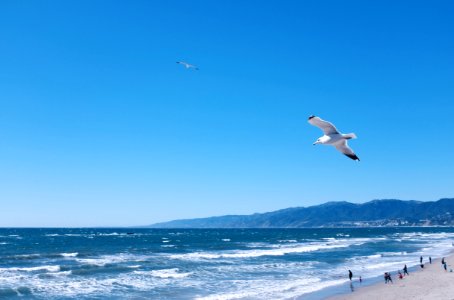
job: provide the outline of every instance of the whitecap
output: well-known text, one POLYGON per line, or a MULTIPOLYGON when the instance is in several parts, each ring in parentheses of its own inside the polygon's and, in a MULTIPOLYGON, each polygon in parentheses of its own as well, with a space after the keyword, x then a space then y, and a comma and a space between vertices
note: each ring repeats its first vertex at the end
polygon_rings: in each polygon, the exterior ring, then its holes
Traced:
POLYGON ((127 266, 127 268, 136 269, 141 267, 141 265, 130 265, 132 266, 127 266))
POLYGON ((179 273, 179 269, 177 268, 173 268, 169 269, 154 270, 148 271, 134 271, 135 274, 143 275, 147 275, 160 278, 183 278, 187 277, 191 275, 191 272, 183 273, 179 273))
POLYGON ((74 252, 72 253, 60 253, 61 256, 66 257, 74 257, 78 256, 78 252, 74 252))
POLYGON ((139 262, 144 261, 148 258, 146 256, 142 256, 129 254, 118 254, 116 255, 106 255, 98 257, 92 258, 76 258, 76 261, 82 264, 92 265, 97 266, 104 266, 108 264, 111 264, 127 262, 139 262))
POLYGON ((294 246, 280 247, 272 249, 239 250, 228 252, 223 253, 213 252, 196 252, 184 254, 176 254, 170 255, 170 258, 175 259, 183 259, 190 260, 207 259, 230 258, 251 258, 263 256, 282 256, 287 254, 298 253, 312 252, 322 250, 340 248, 344 248, 349 246, 349 244, 343 244, 339 243, 335 244, 330 244, 325 243, 321 244, 303 244, 294 246))
POLYGON ((115 236, 122 235, 126 235, 126 233, 121 234, 116 232, 112 232, 114 233, 99 233, 96 235, 101 236, 115 236))
POLYGON ((33 258, 37 258, 41 256, 40 254, 20 254, 13 256, 16 258, 24 259, 33 258))
POLYGON ((59 272, 60 270, 60 266, 56 265, 43 265, 45 266, 27 267, 16 267, 4 268, 0 268, 0 271, 5 272, 10 272, 14 271, 25 272, 46 271, 51 272, 59 272))

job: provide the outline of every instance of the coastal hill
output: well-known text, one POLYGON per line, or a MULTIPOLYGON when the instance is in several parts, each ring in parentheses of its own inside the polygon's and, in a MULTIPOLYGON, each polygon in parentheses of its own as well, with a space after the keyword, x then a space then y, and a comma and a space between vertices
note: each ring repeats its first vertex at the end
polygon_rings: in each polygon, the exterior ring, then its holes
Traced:
POLYGON ((390 226, 449 226, 454 225, 454 198, 445 198, 434 202, 406 201, 392 199, 376 200, 361 204, 357 204, 346 202, 331 202, 314 206, 289 208, 267 213, 258 213, 250 215, 230 215, 204 218, 176 220, 167 222, 158 223, 145 227, 156 228, 292 228, 315 227, 355 227, 390 226))

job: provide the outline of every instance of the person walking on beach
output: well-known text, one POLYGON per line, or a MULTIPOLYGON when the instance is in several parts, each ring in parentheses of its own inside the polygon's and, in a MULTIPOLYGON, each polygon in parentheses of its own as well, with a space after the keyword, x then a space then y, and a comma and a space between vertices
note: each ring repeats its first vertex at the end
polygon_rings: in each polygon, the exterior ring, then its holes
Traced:
POLYGON ((391 272, 386 273, 388 274, 388 282, 394 283, 393 282, 391 276, 391 272))
POLYGON ((445 263, 445 257, 443 257, 441 263, 442 264, 444 265, 445 263))
POLYGON ((385 272, 384 274, 385 284, 389 282, 393 283, 391 276, 391 273, 389 272, 385 272))
POLYGON ((405 264, 403 269, 404 275, 409 275, 408 270, 406 264, 405 264))
POLYGON ((403 279, 403 276, 401 272, 400 271, 399 269, 398 271, 398 277, 399 279, 403 279))
POLYGON ((351 282, 352 280, 353 274, 351 270, 347 270, 349 271, 349 278, 351 282))
POLYGON ((447 271, 447 264, 445 261, 443 266, 445 271, 447 271))
POLYGON ((429 262, 431 265, 432 261, 432 260, 430 256, 429 257, 429 262))
POLYGON ((420 256, 420 264, 422 264, 423 258, 424 257, 420 256))

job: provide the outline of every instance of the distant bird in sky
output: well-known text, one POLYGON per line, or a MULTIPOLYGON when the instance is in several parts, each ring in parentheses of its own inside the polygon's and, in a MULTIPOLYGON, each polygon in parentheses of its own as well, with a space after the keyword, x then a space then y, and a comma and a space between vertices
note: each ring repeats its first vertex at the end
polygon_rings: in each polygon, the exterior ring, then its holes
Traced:
POLYGON ((186 67, 186 69, 190 69, 191 68, 197 70, 199 70, 199 68, 194 65, 190 64, 186 62, 181 61, 177 61, 176 63, 182 65, 186 67))
POLYGON ((316 140, 313 145, 319 144, 330 145, 335 147, 339 151, 350 158, 354 160, 360 160, 358 157, 348 145, 346 140, 358 138, 354 133, 344 134, 340 133, 333 124, 313 115, 308 118, 308 121, 310 124, 319 128, 323 131, 324 135, 316 140))

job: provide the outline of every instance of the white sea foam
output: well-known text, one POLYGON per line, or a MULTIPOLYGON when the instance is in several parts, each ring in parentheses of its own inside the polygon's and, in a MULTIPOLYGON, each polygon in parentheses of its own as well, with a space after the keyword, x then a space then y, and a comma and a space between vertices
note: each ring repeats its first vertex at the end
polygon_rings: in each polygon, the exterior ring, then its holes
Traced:
POLYGON ((416 232, 412 232, 410 233, 397 233, 393 235, 395 237, 404 240, 415 241, 419 241, 424 240, 422 241, 433 240, 440 240, 453 239, 454 237, 454 233, 448 233, 444 232, 438 233, 428 233, 416 232))
POLYGON ((72 274, 72 271, 70 270, 66 271, 63 271, 53 272, 42 274, 39 275, 46 276, 48 278, 59 278, 68 276, 72 274))
POLYGON ((223 238, 222 241, 226 242, 230 242, 232 240, 228 238, 223 238))
POLYGON ((112 264, 128 262, 141 262, 147 260, 147 256, 143 256, 128 254, 119 254, 117 255, 107 255, 91 258, 75 258, 76 261, 82 264, 92 265, 97 266, 104 266, 108 264, 112 264))
POLYGON ((78 252, 74 252, 72 253, 61 253, 60 255, 64 257, 74 257, 78 256, 78 252))
POLYGON ((29 272, 42 271, 55 272, 59 272, 60 270, 60 266, 52 265, 42 265, 44 266, 28 267, 16 267, 4 268, 0 268, 0 272, 13 272, 17 271, 22 272, 29 272))
POLYGON ((243 250, 239 250, 228 252, 223 253, 215 252, 196 252, 184 254, 175 254, 170 256, 170 258, 175 259, 183 259, 190 260, 207 259, 230 258, 250 258, 264 256, 282 256, 288 254, 295 253, 299 253, 312 252, 322 250, 340 248, 344 248, 349 246, 348 244, 336 243, 331 244, 327 243, 321 244, 304 244, 293 246, 279 246, 278 248, 270 249, 243 250))
POLYGON ((206 268, 209 273, 216 274, 220 273, 229 274, 235 277, 245 273, 253 274, 257 273, 280 274, 306 274, 309 272, 317 271, 320 266, 320 263, 312 261, 303 261, 299 262, 282 262, 254 264, 228 264, 214 265, 206 268))
POLYGON ((139 235, 141 234, 131 233, 124 232, 122 233, 115 232, 111 233, 99 233, 96 235, 101 236, 113 236, 126 237, 130 237, 139 235))
POLYGON ((179 280, 187 276, 185 273, 179 273, 176 271, 168 271, 167 279, 164 271, 156 273, 155 276, 148 274, 146 276, 134 273, 134 271, 126 273, 118 274, 112 277, 102 278, 76 276, 78 277, 70 276, 71 271, 59 271, 49 268, 56 272, 36 274, 32 268, 7 268, 5 269, 0 269, 0 281, 3 286, 8 286, 13 288, 23 286, 28 286, 32 294, 44 299, 57 297, 58 298, 72 298, 76 299, 90 295, 103 295, 102 299, 107 295, 111 295, 114 291, 118 292, 123 290, 123 293, 129 293, 132 289, 136 291, 146 291, 151 290, 157 287, 164 287, 172 282, 168 280, 179 280))
POLYGON ((15 258, 24 259, 34 258, 38 258, 42 255, 38 254, 19 254, 14 256, 15 258))
POLYGON ((154 270, 148 271, 134 271, 135 274, 141 275, 152 276, 160 278, 184 278, 189 276, 193 273, 190 272, 180 273, 178 268, 173 268, 169 269, 154 270))
POLYGON ((132 269, 136 269, 141 267, 141 265, 130 265, 132 266, 127 266, 127 267, 132 269))
POLYGON ((399 257, 408 255, 409 254, 405 251, 400 251, 402 252, 383 252, 381 255, 384 257, 388 257, 397 256, 399 257))
POLYGON ((268 249, 238 250, 223 253, 215 252, 196 252, 184 254, 175 254, 170 256, 170 258, 175 259, 191 260, 208 259, 231 258, 251 258, 265 256, 282 256, 288 254, 301 253, 348 247, 352 245, 359 245, 374 240, 378 240, 382 238, 370 239, 372 238, 356 238, 354 239, 330 239, 325 242, 316 242, 296 244, 276 244, 254 243, 249 244, 248 247, 262 248, 266 248, 268 249))
POLYGON ((336 236, 343 237, 350 237, 350 235, 348 234, 339 233, 337 234, 336 235, 336 236))
POLYGON ((195 298, 201 300, 222 300, 245 299, 293 299, 302 295, 320 290, 324 288, 344 283, 345 279, 322 281, 319 278, 307 277, 305 278, 287 278, 284 280, 269 279, 271 280, 237 280, 232 282, 233 286, 230 284, 227 291, 223 292, 216 292, 209 295, 195 298))

